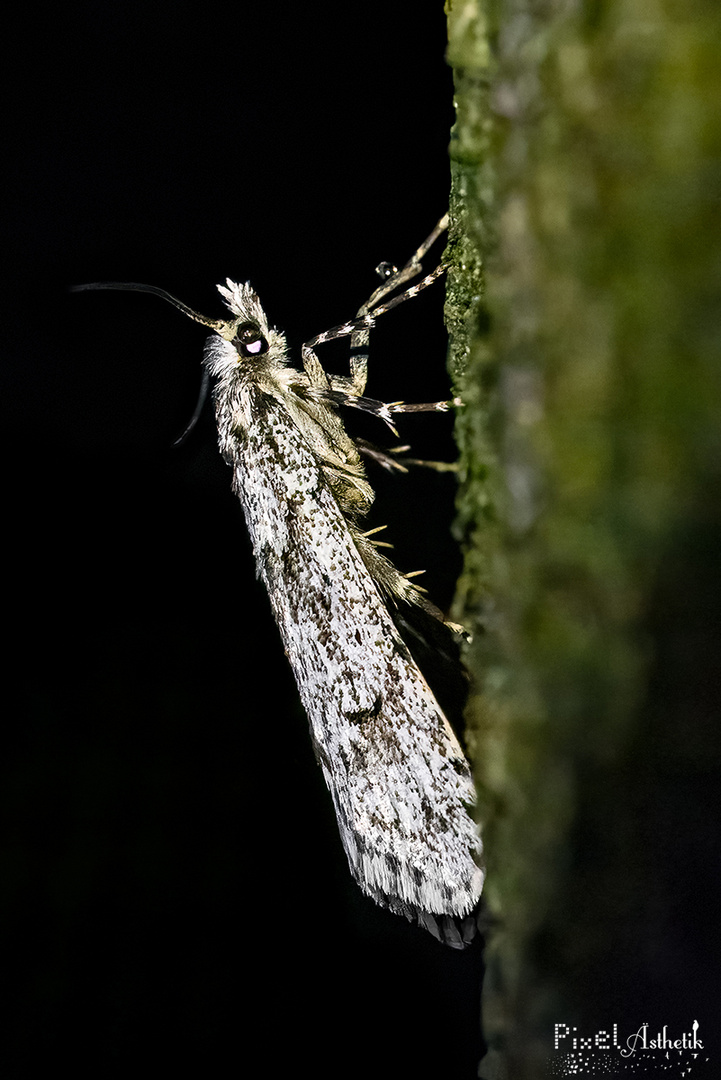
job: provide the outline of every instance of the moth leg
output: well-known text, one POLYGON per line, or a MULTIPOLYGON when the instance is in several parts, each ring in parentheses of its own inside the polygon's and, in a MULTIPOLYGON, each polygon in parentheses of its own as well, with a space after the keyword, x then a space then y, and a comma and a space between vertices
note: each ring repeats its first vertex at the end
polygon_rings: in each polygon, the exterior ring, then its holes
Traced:
POLYGON ((386 449, 381 448, 366 440, 358 438, 355 442, 361 454, 373 460, 386 470, 405 474, 409 472, 409 466, 428 468, 438 472, 458 472, 458 462, 447 462, 418 459, 406 455, 411 448, 410 444, 386 449))
POLYGON ((317 356, 313 350, 312 343, 307 343, 302 346, 302 360, 304 369, 308 378, 309 386, 318 389, 330 389, 331 385, 331 381, 317 356))
POLYGON ((448 215, 444 215, 434 229, 401 270, 382 264, 378 269, 386 279, 359 310, 356 318, 317 335, 305 343, 302 348, 303 363, 311 386, 319 389, 326 386, 338 386, 341 380, 330 380, 313 351, 317 345, 351 335, 350 378, 342 381, 348 396, 361 396, 365 388, 367 376, 369 331, 374 326, 376 318, 416 295, 440 277, 445 268, 442 264, 415 285, 403 291, 381 306, 382 299, 419 273, 422 269, 421 260, 430 247, 448 226, 448 215))
POLYGON ((351 392, 362 396, 367 382, 370 328, 363 328, 355 331, 351 336, 349 361, 350 373, 350 384, 351 392))
POLYGON ((458 472, 458 463, 417 459, 407 455, 411 445, 406 445, 385 449, 380 448, 364 439, 357 439, 356 444, 361 454, 373 460, 383 468, 391 472, 408 473, 411 466, 427 468, 437 472, 458 472))
POLYGON ((408 469, 399 455, 411 448, 407 445, 387 450, 380 448, 364 439, 358 438, 355 443, 361 454, 374 461, 383 468, 392 472, 408 473, 408 469))
POLYGON ((377 288, 369 299, 359 310, 356 317, 361 317, 373 311, 375 315, 381 313, 375 310, 382 299, 413 278, 422 270, 422 259, 431 247, 448 227, 449 217, 446 213, 439 221, 432 232, 416 250, 403 268, 399 270, 387 263, 381 263, 377 268, 377 272, 384 280, 382 285, 377 288))
POLYGON ((315 387, 309 388, 309 396, 357 409, 378 417, 384 421, 397 438, 398 434, 391 418, 394 414, 402 413, 435 412, 446 412, 461 404, 460 399, 422 403, 410 403, 398 402, 388 403, 353 393, 341 379, 332 380, 329 389, 315 387))
MULTIPOLYGON (((387 263, 380 263, 375 272, 383 279, 383 284, 377 288, 368 300, 357 312, 356 319, 367 315, 377 307, 381 300, 418 274, 422 268, 421 260, 436 240, 448 226, 448 213, 439 221, 433 231, 419 247, 401 270, 387 263)), ((362 395, 365 389, 367 378, 369 351, 370 328, 363 327, 355 331, 351 336, 349 361, 352 392, 362 395)))
POLYGON ((444 264, 439 264, 435 269, 415 285, 410 287, 370 313, 336 326, 311 338, 303 346, 303 350, 309 350, 320 344, 328 342, 346 336, 350 336, 359 331, 372 328, 379 316, 393 309, 406 300, 414 298, 421 291, 433 283, 441 276, 445 269, 444 264))

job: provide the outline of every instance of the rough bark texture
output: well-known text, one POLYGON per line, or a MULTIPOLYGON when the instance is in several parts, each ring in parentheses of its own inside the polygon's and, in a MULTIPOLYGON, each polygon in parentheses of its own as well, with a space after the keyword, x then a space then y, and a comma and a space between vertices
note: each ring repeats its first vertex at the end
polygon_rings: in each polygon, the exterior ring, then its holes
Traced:
POLYGON ((458 422, 463 466, 458 526, 468 552, 455 615, 477 627, 469 661, 475 682, 469 715, 469 742, 481 794, 488 867, 484 1031, 489 1047, 480 1075, 518 1080, 544 1075, 553 1057, 554 1023, 575 1024, 584 1034, 616 1023, 634 1031, 645 1021, 687 1030, 696 1018, 710 1038, 718 1017, 718 809, 719 622, 721 319, 718 297, 721 130, 720 6, 714 1, 596 0, 448 0, 449 58, 456 76, 457 120, 451 145, 453 180, 448 316, 452 337, 454 374, 467 406, 458 422))

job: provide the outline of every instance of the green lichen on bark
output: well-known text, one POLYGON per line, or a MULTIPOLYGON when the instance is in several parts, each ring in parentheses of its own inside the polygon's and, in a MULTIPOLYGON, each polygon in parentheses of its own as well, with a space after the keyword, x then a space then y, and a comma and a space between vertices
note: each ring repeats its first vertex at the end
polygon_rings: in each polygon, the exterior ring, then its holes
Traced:
POLYGON ((721 191, 721 69, 717 55, 721 10, 713 1, 605 0, 573 4, 554 0, 448 0, 449 56, 456 78, 457 120, 451 144, 453 179, 448 318, 455 355, 452 369, 466 405, 458 424, 462 465, 458 528, 467 552, 455 613, 477 630, 468 660, 475 682, 469 713, 469 743, 480 791, 488 861, 487 906, 496 926, 488 933, 484 1020, 489 1049, 484 1076, 536 1077, 549 1061, 553 1024, 566 1019, 596 1026, 636 1018, 646 1002, 688 993, 687 981, 664 957, 676 907, 703 903, 670 867, 685 859, 700 871, 699 828, 710 810, 720 756, 714 740, 719 701, 717 660, 720 435, 718 413, 721 397, 718 208, 721 191))

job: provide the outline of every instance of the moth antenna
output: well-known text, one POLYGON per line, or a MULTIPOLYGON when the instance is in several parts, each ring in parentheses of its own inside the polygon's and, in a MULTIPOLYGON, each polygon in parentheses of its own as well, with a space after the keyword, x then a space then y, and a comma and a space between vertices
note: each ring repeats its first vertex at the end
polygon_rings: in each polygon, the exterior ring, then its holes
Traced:
POLYGON ((129 291, 143 292, 158 296, 171 304, 195 321, 219 332, 223 331, 227 325, 226 321, 212 319, 202 315, 189 307, 166 291, 155 286, 132 282, 96 282, 70 286, 70 291, 74 292, 94 290, 129 291))
MULTIPOLYGON (((202 315, 189 307, 165 290, 155 286, 132 282, 97 282, 71 286, 70 291, 75 292, 95 290, 132 291, 149 293, 167 301, 196 322, 220 332, 226 328, 227 323, 222 320, 215 320, 202 315)), ((210 377, 208 372, 204 368, 198 399, 193 413, 187 425, 178 438, 173 441, 172 446, 177 447, 182 445, 197 424, 208 396, 210 377)))
POLYGON ((177 448, 181 446, 196 426, 207 400, 210 384, 210 375, 207 369, 204 368, 197 402, 193 413, 187 425, 179 437, 173 441, 172 446, 177 448))

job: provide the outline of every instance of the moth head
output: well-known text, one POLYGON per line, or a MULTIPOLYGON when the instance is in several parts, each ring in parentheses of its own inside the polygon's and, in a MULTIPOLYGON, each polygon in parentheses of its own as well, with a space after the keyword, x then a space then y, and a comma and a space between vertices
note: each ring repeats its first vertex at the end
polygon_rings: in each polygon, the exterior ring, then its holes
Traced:
POLYGON ((174 445, 179 445, 194 427, 206 399, 210 376, 218 376, 235 369, 236 362, 261 356, 271 350, 275 362, 282 365, 285 361, 286 347, 284 334, 268 328, 267 320, 256 294, 249 284, 239 285, 227 279, 226 286, 217 286, 234 318, 229 319, 214 319, 200 314, 161 288, 134 282, 95 282, 71 287, 71 291, 111 290, 145 292, 164 299, 194 321, 212 329, 221 340, 211 337, 206 345, 205 372, 197 405, 190 422, 174 445))
POLYGON ((239 284, 227 279, 225 286, 219 284, 217 287, 226 305, 234 316, 219 332, 220 336, 233 345, 239 360, 253 359, 261 356, 270 351, 276 359, 285 355, 285 340, 283 335, 269 327, 267 319, 257 295, 249 283, 239 284))

